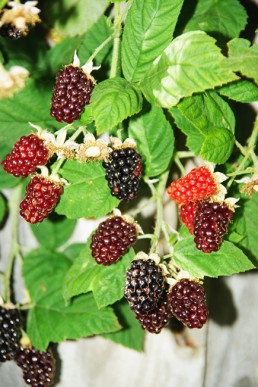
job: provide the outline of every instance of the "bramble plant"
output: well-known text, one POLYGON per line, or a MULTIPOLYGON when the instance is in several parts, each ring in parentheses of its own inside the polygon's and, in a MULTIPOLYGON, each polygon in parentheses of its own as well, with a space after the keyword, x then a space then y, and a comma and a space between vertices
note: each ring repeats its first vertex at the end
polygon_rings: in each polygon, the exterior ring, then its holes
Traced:
POLYGON ((0 190, 9 189, 0 195, 0 219, 3 227, 10 217, 12 238, 5 270, 1 276, 0 337, 0 361, 13 360, 23 369, 25 382, 38 387, 40 375, 45 375, 44 386, 52 385, 55 364, 49 344, 98 334, 136 350, 142 350, 144 331, 159 333, 174 317, 190 328, 201 328, 209 317, 203 283, 205 277, 227 276, 255 269, 258 264, 257 223, 258 201, 258 162, 255 152, 258 134, 258 119, 249 129, 240 120, 237 105, 258 101, 258 48, 244 37, 248 22, 247 12, 238 0, 198 0, 194 6, 183 0, 130 0, 126 2, 101 0, 78 2, 74 14, 66 0, 48 1, 38 5, 36 1, 9 2, 2 0, 0 19, 0 123, 0 190), (68 241, 79 218, 98 218, 101 223, 85 243, 69 245, 68 241), (22 273, 29 296, 23 303, 16 301, 22 298, 12 292, 12 275, 14 262, 18 257, 22 267, 22 273), (22 227, 22 216, 30 225, 40 247, 32 250, 19 244, 18 227, 22 227), (149 230, 141 222, 143 211, 155 203, 155 211, 149 230), (166 205, 175 205, 175 218, 168 223, 164 216, 166 205), (66 20, 60 15, 59 6, 63 10, 66 20), (27 317, 21 321, 20 309, 27 317), (117 316, 123 316, 126 327, 117 316))

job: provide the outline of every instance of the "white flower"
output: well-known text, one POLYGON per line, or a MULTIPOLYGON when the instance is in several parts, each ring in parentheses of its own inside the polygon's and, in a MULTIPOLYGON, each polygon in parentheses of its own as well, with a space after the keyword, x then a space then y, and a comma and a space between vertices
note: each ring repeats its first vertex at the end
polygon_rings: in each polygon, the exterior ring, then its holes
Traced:
POLYGON ((79 146, 77 152, 77 159, 82 162, 85 162, 95 160, 101 160, 108 161, 109 155, 111 151, 111 148, 109 148, 106 142, 101 139, 95 139, 94 135, 90 133, 87 133, 84 138, 84 143, 80 145, 79 146))
POLYGON ((20 66, 13 66, 8 70, 6 70, 0 63, 0 99, 11 97, 12 97, 14 93, 20 90, 25 86, 25 82, 26 80, 29 76, 29 71, 24 68, 20 66))

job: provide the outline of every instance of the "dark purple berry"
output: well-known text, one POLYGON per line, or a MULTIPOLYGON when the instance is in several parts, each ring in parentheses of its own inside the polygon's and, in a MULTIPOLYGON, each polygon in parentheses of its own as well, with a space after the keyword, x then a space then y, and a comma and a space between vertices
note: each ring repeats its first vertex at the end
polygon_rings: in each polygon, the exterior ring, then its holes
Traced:
POLYGON ((165 283, 165 278, 162 271, 161 267, 155 263, 152 259, 135 259, 131 264, 126 273, 126 281, 124 294, 129 303, 131 308, 135 313, 138 312, 142 314, 147 314, 157 309, 159 302, 162 298, 164 293, 165 283))
POLYGON ((53 93, 50 115, 60 122, 72 123, 73 121, 77 120, 87 104, 89 104, 94 84, 93 78, 85 74, 82 68, 71 65, 69 65, 57 73, 53 93))
POLYGON ((21 326, 22 326, 20 314, 17 309, 6 309, 0 306, 0 362, 5 362, 5 361, 14 359, 15 355, 19 348, 19 341, 21 337, 21 326))
POLYGON ((26 35, 27 31, 26 29, 24 30, 22 30, 18 28, 11 24, 3 24, 0 28, 0 35, 3 37, 7 37, 11 39, 16 40, 26 35))
POLYGON ((234 212, 230 209, 226 203, 210 202, 207 200, 197 202, 197 203, 194 221, 193 223, 194 227, 194 239, 197 249, 201 250, 206 253, 214 252, 218 251, 224 235, 227 231, 227 226, 234 212))
POLYGON ((106 170, 106 179, 111 190, 111 194, 117 197, 121 200, 122 199, 130 200, 136 198, 139 188, 140 180, 142 173, 142 166, 141 157, 133 148, 129 148, 120 149, 112 151, 109 157, 109 162, 103 162, 103 166, 106 170))
POLYGON ((114 263, 120 259, 120 257, 126 253, 131 245, 132 245, 136 242, 137 236, 136 227, 131 223, 126 222, 123 218, 119 216, 114 217, 110 218, 100 224, 97 229, 95 234, 92 237, 92 241, 90 246, 93 256, 98 264, 108 265, 114 263))
POLYGON ((20 348, 19 352, 17 353, 16 360, 17 365, 22 369, 23 373, 23 377, 26 383, 32 387, 48 387, 52 385, 55 373, 55 360, 51 351, 43 352, 39 351, 32 347, 27 348, 20 348))
POLYGON ((202 285, 196 281, 187 279, 184 278, 178 281, 172 288, 170 295, 170 299, 171 309, 174 316, 189 328, 201 328, 206 323, 208 315, 207 311, 206 300, 204 289, 202 285))

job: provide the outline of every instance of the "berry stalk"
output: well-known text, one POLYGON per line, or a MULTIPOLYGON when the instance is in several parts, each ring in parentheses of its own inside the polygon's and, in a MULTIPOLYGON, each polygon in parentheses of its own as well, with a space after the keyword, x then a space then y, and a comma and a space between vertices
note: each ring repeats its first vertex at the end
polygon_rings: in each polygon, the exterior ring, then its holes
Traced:
POLYGON ((114 30, 115 28, 114 41, 113 47, 112 60, 110 74, 110 78, 114 78, 116 76, 117 70, 118 61, 119 53, 120 40, 121 32, 121 26, 122 20, 120 16, 120 4, 116 2, 115 7, 115 11, 114 30))
POLYGON ((6 266, 5 274, 3 282, 3 293, 4 299, 6 303, 11 303, 11 280, 13 269, 14 261, 16 257, 19 252, 18 233, 18 219, 20 199, 21 195, 22 187, 21 185, 17 185, 12 191, 12 195, 9 204, 10 211, 11 229, 11 245, 9 254, 6 266))

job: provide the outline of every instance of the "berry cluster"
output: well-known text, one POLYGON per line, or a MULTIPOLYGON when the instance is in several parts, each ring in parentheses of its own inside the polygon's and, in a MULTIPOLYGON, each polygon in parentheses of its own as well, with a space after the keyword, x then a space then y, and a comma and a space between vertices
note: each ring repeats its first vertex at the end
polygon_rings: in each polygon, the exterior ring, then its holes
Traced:
POLYGON ((132 245, 136 242, 137 236, 136 228, 134 224, 126 222, 121 216, 114 216, 101 223, 92 237, 92 241, 90 246, 92 253, 92 255, 98 264, 108 265, 114 263, 120 259, 120 257, 126 253, 131 245, 132 245))
POLYGON ((218 184, 216 176, 206 167, 200 167, 192 170, 189 174, 184 177, 172 182, 167 191, 170 197, 180 205, 180 216, 182 221, 187 227, 191 234, 194 234, 194 239, 197 249, 201 250, 206 253, 214 252, 218 251, 222 242, 222 238, 227 231, 227 226, 234 212, 224 200, 218 201, 214 200, 211 196, 218 194, 221 188, 220 184, 218 184))
POLYGON ((5 361, 14 359, 19 348, 19 341, 21 337, 21 319, 19 311, 16 309, 7 309, 0 306, 0 362, 5 362, 5 361))
POLYGON ((140 180, 142 173, 142 167, 141 156, 131 147, 114 150, 110 153, 108 162, 103 162, 103 166, 106 170, 106 179, 111 190, 111 194, 121 199, 130 200, 135 198, 138 192, 139 188, 140 180))
POLYGON ((69 65, 57 73, 52 99, 52 104, 50 113, 57 121, 62 122, 71 123, 78 119, 84 108, 89 103, 94 85, 93 78, 85 73, 82 68, 73 65, 69 65))

